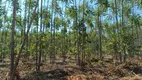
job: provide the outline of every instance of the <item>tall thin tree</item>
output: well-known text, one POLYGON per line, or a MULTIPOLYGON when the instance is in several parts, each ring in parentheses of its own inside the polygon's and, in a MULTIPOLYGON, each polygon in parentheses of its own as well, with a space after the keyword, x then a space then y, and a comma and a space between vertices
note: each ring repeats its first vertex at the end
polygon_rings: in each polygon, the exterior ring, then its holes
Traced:
MULTIPOLYGON (((17 58, 16 57, 14 68, 12 73, 11 80, 14 80, 14 76, 15 78, 14 74, 16 70, 19 63, 19 61, 21 57, 22 52, 26 42, 27 37, 31 27, 33 20, 34 16, 36 12, 39 1, 40 0, 37 0, 36 5, 34 9, 33 14, 31 17, 30 22, 28 25, 28 28, 26 34, 24 35, 24 39, 22 44, 21 45, 17 58)), ((15 4, 16 4, 16 3, 15 2, 15 4)), ((15 7, 16 7, 16 6, 15 5, 15 7)), ((15 10, 16 10, 16 9, 15 8, 15 10)), ((15 12, 15 14, 16 14, 16 13, 15 12)))
POLYGON ((41 58, 42 54, 42 4, 43 0, 41 0, 40 13, 40 36, 39 41, 40 39, 39 43, 39 47, 40 49, 39 53, 38 66, 38 71, 40 71, 41 58))
POLYGON ((13 73, 14 71, 14 36, 15 30, 16 16, 16 6, 17 0, 13 0, 13 14, 12 27, 11 40, 11 57, 10 70, 10 80, 14 80, 15 79, 11 77, 15 74, 13 73))

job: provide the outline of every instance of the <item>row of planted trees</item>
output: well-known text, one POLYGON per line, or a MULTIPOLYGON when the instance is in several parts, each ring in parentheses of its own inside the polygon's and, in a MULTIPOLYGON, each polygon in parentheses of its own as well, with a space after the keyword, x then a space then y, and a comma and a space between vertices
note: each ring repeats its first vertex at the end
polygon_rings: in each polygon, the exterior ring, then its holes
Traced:
POLYGON ((74 55, 77 61, 77 64, 81 66, 81 62, 82 63, 96 56, 98 58, 103 61, 103 55, 110 54, 116 57, 116 59, 120 58, 120 62, 126 61, 126 57, 136 55, 141 56, 141 39, 142 17, 141 13, 142 1, 140 0, 82 0, 26 0, 20 0, 6 1, 0 0, 0 5, 1 3, 0 10, 0 39, 1 43, 0 44, 0 53, 1 61, 3 61, 3 58, 10 55, 9 53, 11 52, 11 66, 14 64, 14 53, 19 55, 16 59, 15 66, 11 67, 11 69, 16 69, 19 60, 21 55, 30 55, 36 58, 36 63, 37 65, 36 70, 40 71, 40 66, 42 58, 46 59, 48 56, 50 59, 50 63, 54 63, 54 61, 57 55, 62 57, 64 62, 68 55, 74 55), (11 29, 11 24, 12 26, 12 32, 11 29), (10 42, 11 39, 11 44, 10 42), (11 51, 10 49, 11 46, 11 51))

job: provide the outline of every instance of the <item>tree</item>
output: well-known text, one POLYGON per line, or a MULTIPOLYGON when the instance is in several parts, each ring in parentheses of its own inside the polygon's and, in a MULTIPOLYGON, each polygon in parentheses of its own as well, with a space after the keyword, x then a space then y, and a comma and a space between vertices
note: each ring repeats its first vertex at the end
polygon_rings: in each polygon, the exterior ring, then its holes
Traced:
MULTIPOLYGON (((135 0, 137 1, 129 0, 79 0, 81 1, 75 0, 37 0, 37 2, 34 0, 27 0, 20 2, 20 0, 17 0, 16 5, 16 15, 14 20, 14 1, 13 1, 13 5, 11 5, 11 1, 7 0, 1 0, 0 3, 3 6, 0 6, 0 47, 0 60, 2 61, 4 57, 8 57, 11 56, 11 64, 13 65, 14 61, 14 57, 13 53, 17 54, 19 52, 18 57, 16 57, 15 65, 13 73, 15 71, 21 56, 24 62, 32 62, 36 57, 36 71, 40 71, 41 63, 46 62, 48 56, 50 59, 50 63, 54 63, 56 58, 62 58, 62 62, 68 61, 67 58, 73 57, 77 65, 81 67, 85 65, 93 63, 92 59, 97 59, 98 61, 105 60, 105 55, 110 55, 114 56, 113 59, 119 59, 119 62, 126 62, 128 57, 134 56, 133 57, 141 55, 141 34, 142 16, 140 12, 141 10, 141 0, 135 0), (14 21, 15 19, 15 29, 13 30, 14 21), (9 7, 9 6, 13 6, 13 8, 9 7), (12 30, 10 29, 12 24, 12 30), (13 13, 10 12, 13 10, 13 13), (8 47, 11 46, 11 49, 8 47)), ((12 65, 11 68, 12 70, 12 65)))
POLYGON ((39 53, 38 66, 37 70, 40 71, 41 62, 42 52, 43 52, 42 49, 42 34, 41 36, 42 32, 42 6, 43 0, 41 0, 41 2, 40 6, 41 4, 40 9, 40 32, 39 45, 39 49, 40 47, 39 51, 40 49, 39 53))
POLYGON ((108 4, 108 0, 105 0, 101 1, 103 0, 98 0, 98 4, 97 17, 97 21, 99 33, 99 46, 100 56, 100 60, 104 59, 103 58, 102 53, 102 28, 103 30, 102 25, 101 16, 103 13, 103 11, 104 13, 109 6, 108 4), (101 4, 103 7, 101 9, 101 4))
MULTIPOLYGON (((116 27, 117 31, 116 29, 117 37, 117 41, 118 49, 120 49, 120 29, 118 23, 118 11, 117 13, 118 10, 117 5, 117 1, 115 0, 115 13, 116 23, 116 27)), ((120 51, 118 51, 120 58, 120 62, 122 62, 122 56, 120 51)), ((122 3, 123 3, 123 2, 122 1, 122 3)), ((123 13, 123 10, 122 11, 123 13)), ((122 19, 123 19, 123 18, 122 17, 122 19)))
POLYGON ((35 10, 34 8, 33 15, 32 16, 29 24, 28 27, 26 34, 25 34, 23 42, 19 51, 19 53, 15 61, 15 63, 12 74, 11 79, 12 80, 14 80, 14 76, 15 78, 14 73, 15 73, 20 59, 22 52, 23 48, 24 48, 27 37, 32 23, 34 16, 34 15, 36 12, 36 11, 38 4, 39 0, 37 0, 35 10))
POLYGON ((16 14, 16 8, 17 0, 14 0, 13 3, 13 17, 12 24, 12 28, 11 41, 11 58, 10 71, 10 80, 14 80, 14 73, 15 75, 14 66, 14 40, 15 28, 16 14))

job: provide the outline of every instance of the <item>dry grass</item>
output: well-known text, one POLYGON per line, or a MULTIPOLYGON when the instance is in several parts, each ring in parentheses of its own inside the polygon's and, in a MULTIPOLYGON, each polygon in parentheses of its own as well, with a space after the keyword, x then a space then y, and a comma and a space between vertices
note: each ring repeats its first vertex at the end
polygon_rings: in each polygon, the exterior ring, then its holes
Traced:
POLYGON ((83 75, 73 75, 75 76, 71 75, 73 76, 66 76, 61 79, 64 80, 86 80, 85 76, 83 75))
POLYGON ((142 75, 136 75, 134 76, 130 77, 132 76, 127 77, 124 77, 119 80, 142 80, 142 75))
MULTIPOLYGON (((140 75, 142 70, 142 61, 135 58, 129 58, 126 63, 121 63, 123 64, 118 63, 117 65, 113 63, 108 61, 107 62, 103 61, 105 62, 99 64, 97 63, 93 64, 92 67, 87 66, 84 68, 80 68, 80 67, 75 64, 77 63, 72 63, 68 62, 67 64, 60 64, 60 59, 57 59, 55 63, 53 64, 46 63, 46 64, 41 65, 41 71, 43 71, 47 72, 51 70, 60 69, 68 73, 68 75, 64 76, 61 77, 57 74, 58 72, 60 76, 60 73, 58 71, 53 74, 43 75, 45 74, 41 73, 42 75, 39 74, 40 80, 51 80, 47 78, 50 77, 58 77, 58 80, 142 80, 142 75, 140 75), (137 72, 138 70, 138 74, 137 72)), ((37 74, 34 74, 35 68, 35 65, 31 64, 30 64, 24 65, 20 63, 20 66, 19 64, 18 68, 20 72, 20 76, 29 80, 39 80, 39 79, 35 77, 38 77, 37 74), (28 65, 28 67, 26 66, 28 65), (32 72, 33 74, 31 74, 32 72), (27 76, 28 75, 30 76, 27 76), (34 78, 36 79, 33 79, 34 78)), ((5 76, 8 71, 9 71, 9 67, 0 67, 0 80, 2 80, 5 76)), ((75 60, 67 60, 72 62, 75 60)), ((53 78, 52 80, 54 80, 53 78)))

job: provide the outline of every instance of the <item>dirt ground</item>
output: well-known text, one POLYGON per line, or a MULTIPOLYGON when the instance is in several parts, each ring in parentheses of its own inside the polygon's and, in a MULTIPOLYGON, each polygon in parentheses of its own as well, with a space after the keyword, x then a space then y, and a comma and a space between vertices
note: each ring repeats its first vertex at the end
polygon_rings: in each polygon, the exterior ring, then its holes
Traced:
MULTIPOLYGON (((44 62, 42 66, 41 65, 41 70, 40 72, 36 72, 35 69, 35 63, 30 61, 23 63, 21 61, 18 67, 19 72, 21 77, 21 80, 142 80, 142 60, 137 60, 137 58, 129 58, 126 63, 122 63, 120 64, 119 62, 115 61, 104 60, 103 62, 92 62, 91 66, 89 65, 84 65, 84 67, 80 68, 81 67, 77 66, 74 59, 67 59, 66 62, 61 62, 63 61, 59 58, 58 60, 57 58, 54 64, 49 64, 49 62, 44 62)), ((0 80, 5 80, 6 76, 5 76, 8 71, 9 73, 9 62, 11 62, 7 59, 4 61, 6 62, 0 63, 0 80)))

